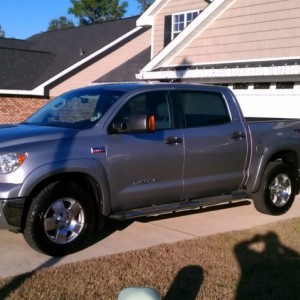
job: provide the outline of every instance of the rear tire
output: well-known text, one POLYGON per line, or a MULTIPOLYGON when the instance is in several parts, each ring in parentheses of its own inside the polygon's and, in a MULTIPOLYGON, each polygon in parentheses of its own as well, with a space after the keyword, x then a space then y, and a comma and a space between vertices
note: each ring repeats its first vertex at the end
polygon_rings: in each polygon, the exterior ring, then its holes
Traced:
POLYGON ((296 192, 297 183, 296 176, 292 169, 287 164, 280 162, 270 162, 267 166, 264 172, 259 190, 253 194, 253 200, 255 208, 260 212, 266 214, 275 215, 279 215, 283 214, 288 211, 293 204, 296 192))
POLYGON ((51 256, 61 256, 75 252, 83 248, 86 243, 89 239, 93 231, 95 223, 95 210, 94 205, 88 194, 79 186, 74 183, 64 182, 55 182, 44 188, 33 200, 28 212, 24 234, 25 239, 32 248, 51 256))

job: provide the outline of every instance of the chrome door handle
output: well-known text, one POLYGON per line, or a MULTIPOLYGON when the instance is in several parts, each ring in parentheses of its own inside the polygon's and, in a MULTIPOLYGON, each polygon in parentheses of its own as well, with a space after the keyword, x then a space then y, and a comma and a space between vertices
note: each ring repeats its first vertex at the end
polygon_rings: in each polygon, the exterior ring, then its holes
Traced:
POLYGON ((178 144, 183 142, 183 139, 175 136, 171 137, 169 137, 165 139, 165 144, 170 144, 168 145, 173 144, 178 144))
POLYGON ((237 132, 233 132, 232 137, 234 139, 242 139, 246 137, 246 134, 245 133, 240 131, 235 131, 237 132))

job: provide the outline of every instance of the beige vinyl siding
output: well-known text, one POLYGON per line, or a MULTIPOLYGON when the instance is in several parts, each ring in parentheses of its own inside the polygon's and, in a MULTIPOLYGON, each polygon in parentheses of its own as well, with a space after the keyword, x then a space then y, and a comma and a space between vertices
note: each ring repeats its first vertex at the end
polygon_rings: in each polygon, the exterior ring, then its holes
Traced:
POLYGON ((167 64, 170 65, 177 65, 184 61, 190 64, 213 63, 228 61, 266 59, 299 56, 300 52, 300 0, 283 0, 279 1, 265 0, 238 0, 227 10, 207 29, 178 55, 167 64))
POLYGON ((51 89, 50 96, 53 97, 72 89, 81 87, 89 85, 94 81, 117 67, 125 62, 142 51, 149 47, 150 43, 150 30, 148 30, 131 41, 122 46, 85 69, 64 81, 64 82, 51 89))
POLYGON ((152 55, 153 57, 158 53, 164 48, 164 32, 165 20, 165 16, 171 15, 176 13, 180 13, 197 10, 203 10, 208 4, 203 0, 193 0, 189 1, 177 0, 172 1, 168 1, 167 5, 155 16, 155 20, 153 28, 152 49, 152 55))

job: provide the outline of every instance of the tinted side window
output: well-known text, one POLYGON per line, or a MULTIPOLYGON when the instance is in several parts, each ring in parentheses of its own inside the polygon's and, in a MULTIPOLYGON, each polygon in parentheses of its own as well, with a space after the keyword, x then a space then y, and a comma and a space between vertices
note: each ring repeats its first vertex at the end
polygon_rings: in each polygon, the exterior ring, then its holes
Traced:
POLYGON ((181 91, 180 94, 182 107, 186 124, 186 128, 187 127, 211 126, 225 123, 230 122, 230 117, 224 100, 221 94, 212 92, 194 91, 181 91))
POLYGON ((140 114, 155 115, 155 126, 156 130, 165 129, 169 129, 173 127, 172 122, 171 116, 170 101, 169 95, 167 91, 155 91, 153 92, 148 92, 140 94, 135 96, 126 103, 120 110, 114 118, 113 123, 123 123, 122 127, 126 128, 126 124, 131 116, 135 114, 140 114))

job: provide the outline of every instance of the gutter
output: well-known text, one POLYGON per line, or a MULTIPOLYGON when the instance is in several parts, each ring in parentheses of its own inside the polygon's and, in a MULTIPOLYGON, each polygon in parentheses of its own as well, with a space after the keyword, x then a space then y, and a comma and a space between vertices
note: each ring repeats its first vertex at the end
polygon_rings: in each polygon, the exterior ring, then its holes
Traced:
MULTIPOLYGON (((286 62, 292 58, 281 58, 277 60, 272 59, 273 64, 269 66, 259 65, 259 61, 255 61, 259 66, 249 66, 246 64, 251 64, 251 61, 243 62, 224 62, 222 68, 220 65, 216 66, 210 64, 198 66, 169 66, 168 69, 162 69, 155 71, 142 71, 136 75, 136 78, 140 80, 153 80, 176 79, 190 79, 197 78, 201 79, 206 78, 228 78, 237 77, 241 78, 250 77, 283 76, 300 75, 300 65, 296 63, 288 65, 286 62), (282 61, 283 65, 275 65, 276 61, 282 61), (233 64, 236 66, 230 66, 227 64, 233 64), (242 63, 242 67, 238 65, 242 63)), ((261 64, 271 61, 270 59, 260 60, 261 64)))

